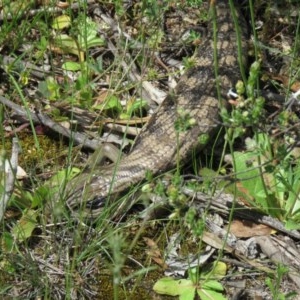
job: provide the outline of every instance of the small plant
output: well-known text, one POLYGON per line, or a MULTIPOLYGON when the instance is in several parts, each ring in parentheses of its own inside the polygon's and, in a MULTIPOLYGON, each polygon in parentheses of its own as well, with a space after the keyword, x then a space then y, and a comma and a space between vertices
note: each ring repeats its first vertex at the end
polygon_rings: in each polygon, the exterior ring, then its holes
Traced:
POLYGON ((229 112, 224 109, 222 111, 223 120, 229 125, 226 136, 228 143, 232 146, 234 141, 246 132, 247 128, 252 128, 254 132, 254 137, 246 139, 246 151, 232 151, 232 162, 236 178, 240 181, 237 189, 240 195, 253 206, 258 206, 261 210, 274 217, 287 221, 287 227, 292 228, 299 228, 297 221, 300 217, 300 180, 300 165, 294 158, 292 150, 295 140, 294 133, 287 130, 289 124, 298 122, 298 117, 292 112, 288 111, 284 111, 277 116, 278 127, 285 133, 280 135, 280 137, 273 136, 258 129, 262 125, 261 119, 264 114, 263 110, 264 106, 264 98, 255 96, 255 87, 258 79, 260 66, 258 62, 254 62, 251 67, 249 77, 246 86, 241 82, 236 85, 237 97, 232 103, 234 108, 229 112), (248 97, 246 100, 242 95, 246 90, 248 97))
POLYGON ((275 277, 273 278, 268 277, 266 280, 266 283, 270 290, 272 297, 272 299, 277 300, 283 300, 290 299, 294 299, 295 296, 297 296, 297 293, 292 291, 286 294, 282 293, 279 291, 281 282, 282 282, 284 276, 288 273, 289 269, 286 267, 282 265, 277 265, 277 269, 276 270, 277 272, 275 277))
POLYGON ((196 294, 201 300, 207 300, 211 299, 220 300, 227 299, 221 294, 224 290, 222 284, 218 281, 225 276, 226 272, 226 264, 220 262, 216 262, 209 268, 203 268, 203 271, 199 268, 192 268, 188 270, 188 279, 176 279, 169 277, 162 278, 156 282, 153 288, 156 293, 172 296, 179 296, 179 300, 191 300, 195 299, 196 294))
POLYGON ((188 6, 193 7, 199 7, 201 6, 203 1, 201 0, 188 0, 187 3, 188 6))
POLYGON ((256 128, 260 124, 261 118, 263 114, 264 102, 264 98, 255 96, 255 91, 256 83, 259 77, 260 66, 259 62, 254 62, 251 66, 248 81, 246 86, 240 80, 236 85, 236 99, 230 103, 232 103, 233 108, 230 112, 226 108, 222 108, 221 113, 224 122, 228 125, 228 129, 226 134, 226 138, 229 142, 233 142, 237 138, 244 134, 248 127, 256 128), (247 92, 248 98, 244 98, 243 93, 247 92))
MULTIPOLYGON (((64 15, 56 18, 53 22, 52 27, 57 31, 52 45, 53 47, 57 47, 64 53, 68 53, 76 55, 79 57, 80 62, 84 62, 84 52, 92 47, 103 46, 106 42, 101 38, 97 37, 97 24, 87 17, 83 18, 79 18, 72 23, 69 16, 64 15), (61 29, 62 30, 71 26, 70 34, 61 33, 61 29), (73 23, 75 25, 72 27, 73 23)), ((81 70, 81 65, 78 63, 78 70, 81 70)))
MULTIPOLYGON (((4 246, 8 248, 11 240, 18 242, 23 242, 30 238, 34 230, 41 223, 37 220, 40 213, 39 209, 41 209, 44 205, 48 205, 46 202, 53 198, 63 186, 66 181, 74 177, 80 170, 76 168, 72 168, 70 169, 60 171, 32 193, 20 189, 19 193, 14 194, 11 198, 9 203, 11 207, 17 207, 22 213, 20 218, 12 227, 11 232, 6 232, 1 241, 4 246)), ((59 217, 63 212, 64 205, 61 207, 57 201, 54 210, 50 210, 53 217, 59 217)))
POLYGON ((241 184, 242 188, 239 189, 244 198, 257 205, 267 213, 277 218, 289 221, 289 226, 299 228, 296 223, 292 226, 293 221, 299 220, 300 216, 300 164, 294 161, 293 156, 291 152, 289 143, 277 144, 272 137, 265 133, 261 133, 256 135, 256 139, 247 139, 247 152, 234 152, 232 156, 236 167, 237 178, 241 180, 241 184))
MULTIPOLYGON (((63 15, 55 18, 52 23, 52 27, 54 31, 54 35, 50 44, 50 49, 54 52, 65 54, 71 54, 77 56, 79 61, 66 60, 62 65, 63 70, 73 77, 74 83, 66 82, 66 86, 64 87, 53 78, 47 78, 46 80, 39 83, 39 90, 48 100, 59 100, 62 98, 66 98, 61 91, 68 91, 72 90, 76 91, 75 95, 80 101, 74 101, 74 94, 69 102, 78 103, 85 107, 90 107, 92 102, 93 90, 92 75, 99 69, 96 62, 93 62, 90 58, 88 59, 87 51, 92 47, 103 46, 105 42, 102 38, 98 37, 97 24, 88 17, 79 16, 78 18, 73 20, 67 15, 63 15)), ((42 35, 39 47, 42 52, 48 43, 42 35)))

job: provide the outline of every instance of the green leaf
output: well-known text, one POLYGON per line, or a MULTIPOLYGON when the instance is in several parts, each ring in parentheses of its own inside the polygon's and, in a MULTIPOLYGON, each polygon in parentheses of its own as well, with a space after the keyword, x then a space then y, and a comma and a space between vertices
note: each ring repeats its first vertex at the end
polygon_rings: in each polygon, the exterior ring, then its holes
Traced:
POLYGON ((178 284, 177 281, 170 277, 165 277, 158 280, 153 287, 153 289, 156 293, 161 294, 163 294, 173 296, 178 296, 179 294, 178 284))
POLYGON ((133 101, 129 101, 127 105, 126 112, 127 110, 127 114, 131 116, 134 113, 139 111, 147 106, 147 101, 140 99, 141 100, 133 101))
POLYGON ((82 37, 86 36, 91 39, 97 36, 97 24, 90 18, 88 17, 82 20, 81 21, 79 25, 79 33, 82 37))
POLYGON ((227 300, 222 294, 211 290, 199 289, 198 288, 197 293, 201 300, 227 300))
POLYGON ((58 192, 60 187, 62 186, 68 181, 75 177, 80 171, 80 169, 74 167, 70 169, 65 169, 60 171, 49 179, 41 186, 39 186, 31 196, 31 208, 41 207, 45 202, 52 199, 53 195, 54 195, 58 192))
MULTIPOLYGON (((192 281, 188 279, 181 279, 176 281, 177 285, 177 288, 179 292, 179 295, 186 295, 188 297, 189 295, 193 295, 194 296, 190 299, 192 300, 194 299, 195 291, 196 288, 192 281)), ((180 299, 182 299, 181 296, 180 299)))
POLYGON ((62 15, 55 18, 54 19, 52 24, 52 28, 55 29, 62 29, 70 27, 71 23, 71 18, 69 16, 65 15, 62 15))
POLYGON ((172 278, 168 277, 163 278, 157 281, 153 288, 157 293, 173 296, 180 296, 179 299, 182 300, 193 300, 195 296, 196 289, 198 294, 202 300, 217 299, 221 300, 225 299, 222 294, 224 289, 221 283, 215 280, 209 280, 210 277, 218 278, 222 278, 226 275, 227 267, 225 263, 218 261, 207 267, 203 272, 199 273, 199 267, 192 268, 188 270, 189 279, 184 279, 176 280, 172 278), (199 281, 199 277, 206 279, 199 281))
POLYGON ((259 203, 266 207, 266 198, 267 196, 264 189, 264 184, 258 167, 257 158, 257 153, 251 152, 244 152, 246 153, 238 152, 234 152, 234 156, 237 174, 237 178, 241 179, 241 183, 246 190, 247 190, 249 195, 256 199, 259 203))
POLYGON ((209 271, 201 273, 202 276, 207 277, 207 278, 212 277, 216 278, 221 279, 226 275, 227 271, 227 265, 223 262, 219 261, 215 261, 214 263, 213 261, 213 267, 212 265, 211 271, 209 271))
POLYGON ((30 210, 25 211, 25 212, 21 218, 13 228, 12 233, 15 239, 19 242, 25 241, 26 239, 30 237, 37 224, 37 211, 29 209, 30 210))
POLYGON ((217 281, 213 280, 209 280, 207 281, 202 285, 202 289, 211 290, 213 290, 217 292, 223 292, 224 290, 224 289, 222 285, 222 284, 217 281))
POLYGON ((93 47, 97 47, 105 45, 105 40, 101 38, 97 37, 93 37, 95 38, 89 39, 87 41, 86 48, 88 49, 93 47))
POLYGON ((174 296, 183 295, 183 298, 180 297, 180 299, 186 299, 186 300, 190 299, 193 300, 193 297, 189 299, 189 294, 194 296, 195 292, 195 287, 192 282, 191 280, 184 279, 176 280, 170 277, 164 277, 166 278, 162 278, 156 282, 153 288, 154 291, 160 294, 166 294, 164 295, 174 296))
MULTIPOLYGON (((199 267, 192 267, 194 268, 189 268, 188 271, 188 278, 195 284, 197 284, 198 281, 200 276, 199 269, 199 267)), ((202 276, 202 273, 201 274, 202 276)))
MULTIPOLYGON (((226 275, 227 271, 227 266, 224 262, 216 261, 204 267, 202 268, 204 269, 199 270, 199 267, 196 267, 188 269, 188 276, 196 285, 198 279, 199 281, 199 277, 203 278, 204 283, 205 282, 211 282, 210 278, 214 278, 221 279, 226 275)), ((221 287, 222 289, 222 284, 221 287)))
POLYGON ((300 223, 296 221, 296 222, 292 220, 289 219, 285 224, 285 228, 288 230, 299 230, 300 228, 300 223))
POLYGON ((97 31, 97 24, 90 18, 86 18, 85 20, 81 21, 79 25, 79 29, 78 42, 81 49, 88 49, 91 47, 99 46, 103 46, 105 44, 105 40, 101 38, 97 37, 98 32, 97 31))
POLYGON ((113 110, 119 113, 122 111, 122 106, 120 101, 119 98, 113 95, 111 95, 106 98, 105 102, 98 105, 94 106, 95 109, 104 110, 113 110))
POLYGON ((75 55, 80 56, 80 52, 77 46, 77 44, 75 40, 71 37, 66 34, 60 34, 55 37, 54 42, 55 46, 59 47, 60 49, 66 53, 74 54, 75 55))
POLYGON ((184 289, 180 294, 179 296, 179 300, 193 300, 195 299, 195 295, 196 291, 195 287, 191 288, 190 286, 188 289, 184 289))
POLYGON ((76 62, 65 62, 64 64, 63 62, 62 68, 63 70, 76 72, 77 71, 81 70, 81 64, 76 62))
POLYGON ((1 235, 1 241, 0 239, 1 244, 1 248, 7 252, 9 252, 13 250, 14 246, 14 239, 10 232, 8 232, 4 231, 1 235))
POLYGON ((68 181, 75 177, 80 171, 80 169, 78 168, 73 167, 71 168, 63 169, 53 176, 48 180, 45 182, 44 186, 50 186, 48 187, 58 186, 60 185, 67 180, 68 181))
POLYGON ((50 100, 58 100, 60 97, 60 86, 53 77, 49 77, 45 80, 47 81, 42 81, 38 83, 38 89, 41 94, 45 97, 50 100))
POLYGON ((50 188, 45 186, 41 186, 37 188, 32 196, 32 201, 31 208, 33 208, 40 207, 43 203, 45 199, 49 196, 49 193, 51 193, 50 188))

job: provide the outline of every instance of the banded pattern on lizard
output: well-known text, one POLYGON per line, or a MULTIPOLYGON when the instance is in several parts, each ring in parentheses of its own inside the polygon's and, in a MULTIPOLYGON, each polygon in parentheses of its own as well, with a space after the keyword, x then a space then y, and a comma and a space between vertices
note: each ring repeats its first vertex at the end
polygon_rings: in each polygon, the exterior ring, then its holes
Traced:
MULTIPOLYGON (((217 37, 214 43, 213 23, 211 22, 207 38, 199 48, 195 57, 195 64, 180 79, 174 93, 169 94, 137 138, 129 154, 123 156, 117 164, 96 168, 90 173, 83 173, 69 182, 66 188, 67 196, 67 205, 73 210, 85 208, 90 215, 94 217, 101 213, 101 205, 113 198, 111 196, 127 189, 143 180, 148 170, 154 175, 159 174, 176 166, 177 161, 184 163, 189 159, 192 151, 200 151, 206 145, 200 143, 201 136, 207 136, 210 140, 220 125, 219 114, 220 103, 219 98, 224 100, 229 89, 241 78, 238 60, 237 34, 230 8, 227 0, 214 0, 211 5, 212 10, 216 13, 217 37), (180 116, 179 110, 188 115, 195 123, 181 132, 174 127, 180 116), (219 86, 220 98, 217 93, 217 84, 219 86), (214 54, 215 49, 217 54, 216 59, 214 54), (217 68, 213 67, 216 61, 217 68), (215 70, 217 70, 217 81, 215 70)), ((244 60, 247 53, 247 28, 244 20, 237 9, 236 12, 244 60)))

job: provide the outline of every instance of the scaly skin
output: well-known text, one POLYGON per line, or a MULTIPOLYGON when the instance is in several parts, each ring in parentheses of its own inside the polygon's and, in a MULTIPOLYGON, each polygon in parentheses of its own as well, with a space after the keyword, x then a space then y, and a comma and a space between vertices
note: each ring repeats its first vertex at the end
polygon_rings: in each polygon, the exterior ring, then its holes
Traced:
MULTIPOLYGON (((176 161, 183 163, 190 159, 192 151, 199 151, 205 147, 205 143, 200 143, 199 139, 211 139, 218 128, 220 123, 219 116, 220 103, 217 91, 217 84, 214 63, 214 50, 216 44, 217 50, 217 68, 220 99, 224 100, 229 89, 235 86, 236 81, 241 78, 239 65, 237 60, 238 56, 237 37, 228 1, 219 1, 215 5, 217 28, 217 40, 214 44, 213 26, 210 22, 210 31, 207 38, 199 48, 195 58, 195 65, 182 76, 173 94, 169 94, 137 138, 129 154, 123 156, 117 164, 96 168, 89 173, 83 173, 73 180, 67 186, 67 205, 73 210, 85 208, 88 214, 96 217, 101 211, 101 206, 105 201, 113 199, 111 196, 123 191, 143 180, 148 170, 154 175, 164 172, 176 166, 176 161), (183 112, 194 122, 188 129, 181 131, 176 130, 175 125, 180 118, 179 110, 183 112)), ((247 28, 241 15, 237 12, 243 56, 247 56, 247 28)))

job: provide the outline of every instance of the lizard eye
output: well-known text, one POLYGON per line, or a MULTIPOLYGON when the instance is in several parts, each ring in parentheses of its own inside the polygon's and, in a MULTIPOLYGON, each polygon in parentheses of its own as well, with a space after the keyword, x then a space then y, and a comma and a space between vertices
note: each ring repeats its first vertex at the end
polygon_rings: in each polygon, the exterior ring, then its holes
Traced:
POLYGON ((97 197, 96 197, 91 200, 89 200, 86 204, 86 208, 92 210, 93 210, 105 207, 106 203, 106 198, 101 196, 97 197))

